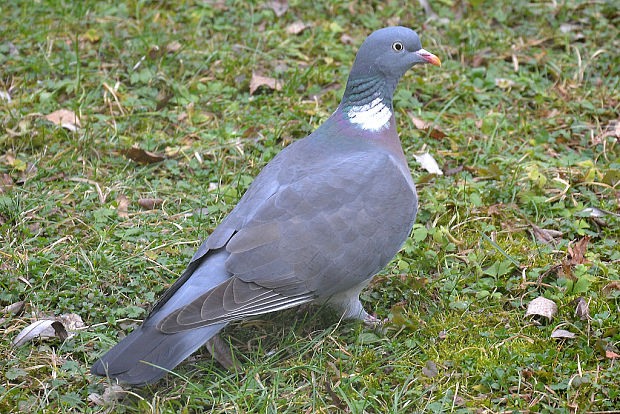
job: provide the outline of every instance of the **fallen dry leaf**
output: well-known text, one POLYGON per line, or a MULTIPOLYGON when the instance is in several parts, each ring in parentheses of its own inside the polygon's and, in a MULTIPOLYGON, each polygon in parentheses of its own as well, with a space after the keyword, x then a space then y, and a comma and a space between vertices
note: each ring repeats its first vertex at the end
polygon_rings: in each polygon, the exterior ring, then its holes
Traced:
POLYGON ((610 350, 606 350, 605 352, 605 356, 610 359, 613 359, 620 358, 620 354, 618 354, 610 350))
POLYGON ((548 299, 541 296, 531 301, 528 305, 527 311, 525 316, 536 315, 542 316, 547 318, 551 320, 557 312, 557 305, 552 301, 548 299))
POLYGON ((9 174, 3 173, 4 174, 0 174, 0 194, 4 192, 7 192, 13 185, 13 180, 11 176, 9 174))
POLYGON ((119 195, 116 200, 118 202, 117 213, 118 217, 121 218, 125 219, 129 218, 128 209, 129 201, 126 196, 122 195, 119 195))
POLYGON ((442 171, 433 157, 430 153, 426 152, 426 153, 419 155, 415 154, 413 155, 417 162, 427 171, 432 174, 443 175, 443 171, 442 171))
POLYGON ((81 126, 80 121, 76 114, 69 110, 64 109, 60 109, 49 114, 45 116, 45 119, 55 124, 74 132, 81 126))
POLYGON ((228 343, 223 340, 217 334, 207 341, 205 345, 210 353, 216 361, 220 363, 224 367, 228 369, 235 368, 240 366, 239 362, 235 359, 231 349, 228 343))
POLYGON ((489 48, 485 48, 474 55, 472 59, 472 66, 474 67, 478 67, 482 65, 486 60, 486 54, 492 50, 489 48))
POLYGON ((501 89, 508 89, 514 86, 515 82, 509 79, 501 78, 496 78, 495 81, 495 85, 501 89))
POLYGON ((287 26, 285 30, 287 34, 291 34, 296 35, 302 33, 308 26, 303 22, 301 21, 297 21, 287 26))
POLYGON ((85 326, 85 325, 81 317, 77 314, 73 313, 63 314, 58 318, 64 325, 67 330, 76 330, 85 326))
POLYGON ((587 302, 584 298, 580 296, 580 297, 575 300, 576 304, 575 311, 575 316, 580 318, 582 320, 587 320, 590 316, 589 306, 587 302))
POLYGON ((252 73, 252 77, 250 81, 250 95, 254 94, 259 87, 264 86, 268 87, 268 88, 277 90, 277 91, 281 90, 282 86, 281 82, 273 78, 263 76, 252 73))
POLYGON ((428 376, 426 377, 432 378, 436 377, 438 374, 438 370, 437 365, 434 361, 430 360, 426 362, 425 366, 422 370, 423 375, 428 376))
POLYGON ((149 164, 163 161, 165 158, 164 156, 147 151, 137 147, 133 147, 124 151, 124 154, 129 158, 137 162, 144 164, 149 164))
POLYGON ((264 6, 273 10, 277 17, 280 17, 285 14, 289 7, 288 1, 284 0, 274 0, 265 3, 264 6))
POLYGON ((121 401, 125 398, 127 394, 121 386, 116 384, 112 384, 114 385, 107 386, 104 391, 103 396, 102 394, 101 399, 104 405, 112 405, 117 402, 121 401))
POLYGON ((568 338, 570 339, 575 338, 575 334, 569 331, 562 329, 558 329, 554 331, 553 331, 551 335, 551 338, 568 338))
POLYGON ((607 137, 611 137, 620 138, 620 119, 618 119, 618 120, 609 124, 605 129, 605 130, 600 138, 603 139, 607 137))
POLYGON ((555 230, 547 229, 543 229, 539 227, 532 223, 531 225, 532 229, 532 233, 533 233, 537 241, 546 244, 552 244, 556 241, 554 240, 556 237, 560 237, 564 234, 562 232, 555 230))
POLYGON ((342 34, 340 37, 340 39, 341 43, 346 44, 353 44, 354 42, 354 38, 347 34, 342 34))
POLYGON ((22 346, 27 342, 36 338, 42 338, 59 337, 62 341, 70 336, 61 322, 51 319, 45 319, 43 320, 39 320, 34 322, 25 328, 16 336, 12 342, 13 347, 18 347, 22 346))
POLYGON ((37 175, 38 169, 36 165, 30 162, 28 162, 26 168, 21 174, 17 181, 15 181, 19 184, 24 184, 30 179, 37 175))
POLYGON ((163 204, 164 199, 154 198, 140 198, 138 201, 139 206, 145 209, 150 210, 154 209, 154 208, 163 204))
POLYGON ((0 312, 1 313, 5 314, 9 313, 13 314, 18 315, 22 312, 25 306, 25 301, 19 301, 12 304, 5 306, 0 312))
POLYGON ((614 290, 620 290, 620 281, 612 281, 604 287, 603 288, 602 290, 603 294, 608 295, 614 290))
POLYGON ((414 124, 414 126, 418 129, 426 132, 431 138, 438 139, 444 138, 446 135, 444 133, 431 123, 423 120, 409 113, 410 118, 414 124))
POLYGON ((586 236, 573 244, 569 244, 568 249, 567 247, 567 252, 570 257, 570 264, 573 265, 579 264, 590 263, 584 257, 585 253, 587 249, 587 245, 590 239, 590 236, 586 236))
POLYGON ((167 52, 170 53, 174 53, 181 49, 182 45, 177 41, 176 40, 167 44, 166 49, 167 52))

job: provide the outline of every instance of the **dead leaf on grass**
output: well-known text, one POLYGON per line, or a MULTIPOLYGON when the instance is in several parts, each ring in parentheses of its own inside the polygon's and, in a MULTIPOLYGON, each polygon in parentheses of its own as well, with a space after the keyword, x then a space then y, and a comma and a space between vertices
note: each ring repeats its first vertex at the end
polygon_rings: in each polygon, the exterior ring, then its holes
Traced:
POLYGON ((427 171, 432 174, 443 175, 443 171, 440 168, 436 161, 430 153, 426 152, 426 153, 419 155, 415 154, 413 155, 416 161, 427 171))
POLYGON ((432 378, 436 377, 438 374, 438 369, 437 365, 434 361, 430 360, 426 362, 425 367, 422 368, 422 371, 423 375, 428 376, 426 377, 432 378))
POLYGON ((590 217, 601 218, 599 217, 604 217, 608 215, 611 215, 616 217, 620 217, 620 214, 616 213, 606 210, 595 207, 587 207, 580 211, 580 213, 582 213, 586 214, 590 217))
POLYGON ((6 314, 10 313, 15 315, 19 315, 23 310, 25 306, 25 301, 19 301, 12 304, 5 306, 0 313, 6 314))
POLYGON ((255 73, 252 73, 252 77, 250 81, 250 95, 254 94, 260 86, 264 86, 270 89, 280 91, 282 88, 282 83, 276 79, 259 75, 255 73))
POLYGON ((17 182, 19 184, 23 184, 31 178, 32 178, 37 175, 38 170, 37 166, 34 163, 28 162, 26 168, 22 173, 18 179, 17 182))
POLYGON ((582 320, 587 320, 590 316, 589 306, 587 302, 584 298, 580 296, 580 297, 576 299, 576 300, 572 302, 575 303, 575 316, 580 318, 582 320))
POLYGON ((181 49, 182 45, 177 41, 175 40, 167 44, 166 49, 167 52, 170 53, 174 53, 181 49))
POLYGON ((501 89, 509 89, 515 85, 515 82, 509 79, 503 78, 496 78, 495 81, 495 85, 501 89))
POLYGON ((274 0, 265 3, 264 6, 273 10, 277 17, 280 17, 285 14, 289 7, 288 1, 284 0, 274 0))
POLYGON ((210 353, 216 361, 220 363, 224 367, 228 369, 237 368, 241 367, 238 361, 235 359, 231 349, 228 343, 223 340, 218 334, 214 335, 205 345, 210 353))
POLYGON ((341 43, 349 45, 354 43, 354 38, 347 34, 342 34, 340 37, 340 39, 341 43))
POLYGON ((9 174, 3 173, 4 174, 0 174, 0 194, 4 192, 7 192, 13 185, 13 180, 11 176, 9 174))
POLYGON ((161 155, 135 147, 132 147, 124 151, 124 154, 129 158, 139 163, 145 164, 149 164, 164 161, 165 157, 161 155))
POLYGON ((43 338, 58 337, 62 340, 66 339, 70 336, 62 323, 56 320, 48 319, 36 321, 25 328, 15 337, 12 343, 14 347, 19 347, 36 338, 43 338))
POLYGON ((618 119, 618 120, 607 125, 603 133, 600 138, 603 139, 609 137, 611 137, 620 138, 620 119, 618 119))
POLYGON ((604 287, 603 287, 602 291, 605 296, 609 295, 612 291, 616 290, 620 290, 620 281, 612 281, 604 287))
POLYGON ((562 338, 566 338, 570 339, 575 338, 575 334, 569 331, 562 329, 557 329, 551 333, 551 338, 555 338, 557 339, 562 338))
POLYGON ((25 328, 16 336, 12 342, 14 347, 19 347, 36 338, 46 338, 57 337, 64 340, 73 336, 73 331, 78 329, 84 326, 82 319, 78 314, 64 314, 57 318, 49 318, 37 320, 25 328))
POLYGON ((605 356, 610 359, 613 359, 620 358, 620 354, 618 354, 610 350, 606 350, 605 352, 605 356))
POLYGON ((287 34, 291 34, 296 35, 301 33, 309 26, 304 23, 305 22, 299 21, 297 21, 287 26, 285 30, 287 34))
POLYGON ((140 198, 138 201, 139 206, 147 210, 151 210, 158 206, 162 205, 164 200, 159 198, 140 198))
POLYGON ((60 109, 49 114, 45 115, 45 119, 55 124, 74 132, 81 126, 80 121, 76 114, 69 110, 64 109, 60 109))
POLYGON ((432 123, 425 121, 411 114, 408 115, 412 121, 417 129, 424 131, 432 138, 437 139, 441 139, 447 136, 432 123))
POLYGON ((531 301, 528 305, 525 317, 532 315, 542 316, 548 318, 549 321, 554 317, 557 312, 557 305, 553 301, 548 299, 541 296, 531 301))
POLYGON ((573 265, 581 264, 590 263, 589 261, 584 258, 585 252, 586 252, 588 243, 590 239, 590 236, 586 236, 573 244, 569 244, 568 249, 567 247, 567 252, 570 257, 570 264, 573 265))
POLYGON ((129 218, 128 209, 129 202, 128 198, 124 195, 119 195, 116 200, 118 202, 117 213, 118 217, 121 218, 125 219, 129 218))
POLYGON ((560 231, 549 229, 544 229, 539 227, 532 223, 531 225, 532 229, 532 233, 533 233, 537 241, 546 244, 554 244, 555 238, 560 237, 564 234, 560 231))

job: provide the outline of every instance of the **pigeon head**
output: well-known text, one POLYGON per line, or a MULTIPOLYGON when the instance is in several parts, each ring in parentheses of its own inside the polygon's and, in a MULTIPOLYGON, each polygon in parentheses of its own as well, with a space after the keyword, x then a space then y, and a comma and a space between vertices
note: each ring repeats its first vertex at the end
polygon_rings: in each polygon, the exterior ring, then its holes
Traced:
POLYGON ((441 65, 439 58, 423 49, 418 34, 407 27, 397 26, 380 29, 374 32, 364 41, 357 54, 351 73, 351 77, 382 75, 388 79, 397 82, 413 65, 429 63, 436 65, 441 65))
POLYGON ((340 107, 348 116, 350 121, 363 130, 376 131, 389 127, 389 122, 392 116, 392 100, 394 91, 401 77, 412 67, 418 64, 426 64, 441 65, 439 58, 422 48, 419 36, 415 31, 405 27, 399 26, 383 28, 374 32, 364 41, 357 54, 351 71, 340 107))

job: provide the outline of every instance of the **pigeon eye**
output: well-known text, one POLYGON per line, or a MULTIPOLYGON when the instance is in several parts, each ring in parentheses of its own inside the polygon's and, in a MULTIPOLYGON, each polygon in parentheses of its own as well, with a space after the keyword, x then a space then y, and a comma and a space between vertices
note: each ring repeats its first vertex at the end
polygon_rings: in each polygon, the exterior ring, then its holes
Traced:
POLYGON ((392 49, 397 52, 401 52, 404 48, 402 43, 398 41, 392 44, 392 49))

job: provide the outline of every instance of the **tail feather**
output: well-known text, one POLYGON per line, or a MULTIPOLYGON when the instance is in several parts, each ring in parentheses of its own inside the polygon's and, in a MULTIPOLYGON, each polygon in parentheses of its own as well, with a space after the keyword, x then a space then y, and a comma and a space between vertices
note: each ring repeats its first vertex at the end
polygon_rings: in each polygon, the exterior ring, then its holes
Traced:
POLYGON ((221 330, 227 324, 219 324, 170 335, 161 333, 154 327, 140 327, 133 332, 116 346, 109 351, 92 366, 91 370, 93 374, 115 378, 122 382, 137 385, 152 383, 158 380, 175 367, 221 330))
POLYGON ((100 358, 91 368, 91 373, 102 376, 108 376, 130 384, 139 385, 155 382, 190 355, 223 328, 227 323, 215 324, 196 329, 170 334, 164 334, 156 328, 157 323, 167 315, 180 307, 189 303, 206 291, 228 279, 231 275, 225 270, 225 261, 229 254, 225 250, 221 249, 209 254, 188 279, 157 311, 150 316, 144 324, 135 330, 100 358))

